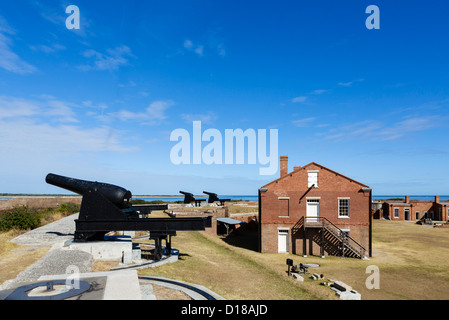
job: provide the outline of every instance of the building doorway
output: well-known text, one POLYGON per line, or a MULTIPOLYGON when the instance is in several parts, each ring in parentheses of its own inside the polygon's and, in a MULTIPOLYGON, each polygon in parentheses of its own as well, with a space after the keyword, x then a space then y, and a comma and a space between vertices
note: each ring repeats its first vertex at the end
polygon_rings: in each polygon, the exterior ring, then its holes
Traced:
POLYGON ((320 200, 318 199, 307 199, 307 212, 306 210, 307 221, 308 223, 315 222, 319 222, 320 210, 320 200))
POLYGON ((278 253, 288 253, 289 251, 289 241, 288 237, 289 233, 289 229, 285 228, 281 228, 283 229, 278 229, 278 253))
POLYGON ((406 208, 405 210, 404 208, 404 218, 406 221, 410 220, 410 209, 406 208))

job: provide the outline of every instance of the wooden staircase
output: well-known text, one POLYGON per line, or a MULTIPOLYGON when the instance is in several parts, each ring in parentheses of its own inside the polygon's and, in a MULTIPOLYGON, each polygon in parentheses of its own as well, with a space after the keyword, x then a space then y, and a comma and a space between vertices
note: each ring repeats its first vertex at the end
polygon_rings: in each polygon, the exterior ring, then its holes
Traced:
POLYGON ((365 259, 366 249, 325 217, 303 217, 292 227, 292 235, 295 236, 300 230, 304 230, 308 228, 320 229, 320 232, 313 237, 313 241, 320 245, 321 249, 321 255, 324 255, 324 251, 328 252, 331 255, 335 255, 345 257, 350 257, 362 259, 365 259))

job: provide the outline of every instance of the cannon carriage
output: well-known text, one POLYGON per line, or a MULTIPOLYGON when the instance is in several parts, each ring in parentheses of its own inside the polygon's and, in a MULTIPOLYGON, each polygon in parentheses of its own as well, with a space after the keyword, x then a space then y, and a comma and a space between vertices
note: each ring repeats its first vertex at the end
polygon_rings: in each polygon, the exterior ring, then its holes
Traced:
POLYGON ((153 218, 148 218, 153 210, 167 210, 169 205, 131 205, 132 193, 128 190, 119 186, 106 183, 89 181, 66 177, 50 173, 46 178, 46 182, 56 186, 73 192, 83 196, 79 216, 75 221, 76 226, 74 242, 103 241, 106 233, 113 231, 148 231, 150 239, 155 241, 155 259, 160 260, 163 250, 161 241, 165 239, 167 256, 171 251, 171 237, 176 235, 176 231, 188 231, 203 230, 212 226, 212 217, 153 218))

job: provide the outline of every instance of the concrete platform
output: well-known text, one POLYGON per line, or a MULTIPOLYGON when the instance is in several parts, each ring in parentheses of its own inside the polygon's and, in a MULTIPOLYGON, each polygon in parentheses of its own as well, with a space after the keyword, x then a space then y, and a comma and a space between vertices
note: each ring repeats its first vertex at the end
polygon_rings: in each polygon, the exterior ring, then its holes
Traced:
POLYGON ((105 237, 105 241, 83 242, 74 242, 73 239, 67 240, 64 244, 63 248, 67 250, 74 250, 83 251, 88 253, 92 255, 94 260, 109 261, 118 261, 124 264, 131 264, 133 259, 133 247, 132 240, 130 236, 114 236, 112 237, 105 237))
MULTIPOLYGON (((79 274, 79 280, 86 281, 90 281, 95 280, 97 284, 97 279, 105 278, 105 283, 104 287, 101 291, 102 295, 97 295, 96 300, 141 300, 142 298, 141 289, 139 283, 138 275, 136 270, 120 270, 122 271, 104 272, 98 272, 79 274)), ((65 274, 66 275, 46 276, 39 277, 39 281, 58 280, 67 280, 72 281, 73 276, 65 274)))

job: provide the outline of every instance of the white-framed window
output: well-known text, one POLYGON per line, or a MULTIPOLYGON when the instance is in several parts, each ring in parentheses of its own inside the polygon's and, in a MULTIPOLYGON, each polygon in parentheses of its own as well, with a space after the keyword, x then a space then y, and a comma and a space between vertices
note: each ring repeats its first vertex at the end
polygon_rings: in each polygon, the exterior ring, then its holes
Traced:
POLYGON ((394 218, 399 218, 399 208, 394 208, 394 218))
POLYGON ((309 170, 308 173, 308 188, 312 187, 313 186, 314 188, 318 188, 318 170, 309 170))
POLYGON ((339 198, 338 201, 338 217, 341 218, 349 218, 349 198, 339 198))

